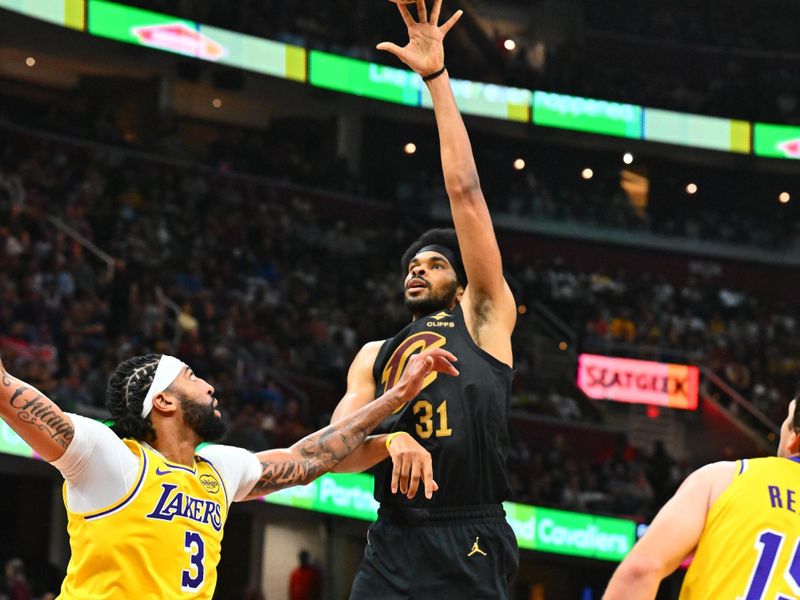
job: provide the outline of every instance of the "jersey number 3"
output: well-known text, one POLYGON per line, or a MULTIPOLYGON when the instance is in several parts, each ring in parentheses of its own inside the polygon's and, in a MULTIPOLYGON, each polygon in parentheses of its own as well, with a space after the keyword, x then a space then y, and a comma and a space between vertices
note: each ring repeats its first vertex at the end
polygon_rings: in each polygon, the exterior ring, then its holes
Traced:
MULTIPOLYGON (((776 564, 785 540, 784 534, 768 530, 760 534, 754 546, 758 553, 758 558, 748 584, 747 590, 743 596, 738 596, 736 600, 765 600, 765 593, 773 577, 776 564)), ((784 579, 794 594, 800 596, 800 537, 794 545, 791 559, 784 574, 784 579)), ((796 598, 778 594, 776 598, 770 600, 796 600, 796 598)))
POLYGON ((203 584, 205 575, 204 560, 205 550, 204 541, 200 534, 194 531, 185 531, 184 550, 189 554, 190 568, 182 571, 181 578, 181 590, 185 592, 195 592, 199 590, 203 584))

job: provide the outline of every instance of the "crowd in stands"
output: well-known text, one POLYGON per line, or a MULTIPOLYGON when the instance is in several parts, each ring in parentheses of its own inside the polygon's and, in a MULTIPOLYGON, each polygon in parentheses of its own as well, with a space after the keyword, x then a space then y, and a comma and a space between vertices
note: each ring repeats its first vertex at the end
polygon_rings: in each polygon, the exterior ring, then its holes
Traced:
MULTIPOLYGON (((520 145, 502 137, 478 131, 472 134, 484 191, 495 214, 512 216, 518 223, 551 223, 563 226, 575 225, 614 232, 651 234, 680 243, 684 240, 721 243, 783 252, 800 246, 800 224, 786 216, 795 214, 795 206, 779 204, 766 190, 776 185, 769 175, 707 170, 698 196, 687 197, 685 186, 692 176, 685 166, 664 161, 646 166, 649 191, 644 205, 624 191, 619 161, 615 157, 558 146, 558 153, 543 145, 520 145), (513 158, 524 155, 529 163, 521 172, 512 169, 513 158), (588 165, 595 167, 591 179, 581 178, 581 170, 588 165)), ((336 156, 336 125, 330 121, 307 118, 277 119, 265 130, 220 126, 188 119, 148 117, 145 131, 129 130, 120 125, 108 103, 90 101, 80 92, 64 95, 54 94, 42 103, 9 95, 0 96, 0 115, 41 129, 167 155, 204 164, 223 173, 247 174, 374 199, 414 212, 427 209, 443 200, 443 186, 433 129, 420 129, 411 133, 420 145, 417 155, 409 157, 399 152, 406 140, 398 140, 396 123, 378 120, 369 124, 372 145, 382 151, 365 151, 359 174, 353 172, 342 157, 336 156), (198 127, 208 144, 196 144, 198 127)))
MULTIPOLYGON (((724 3, 681 0, 667 5, 653 1, 616 0, 612 2, 580 1, 557 11, 552 3, 519 1, 515 50, 504 50, 502 28, 492 24, 490 9, 477 16, 470 5, 458 33, 452 36, 448 63, 454 75, 463 78, 724 117, 796 124, 800 89, 794 76, 800 57, 800 46, 790 24, 800 18, 796 5, 788 1, 766 4, 757 2, 738 3, 734 9, 724 3)), ((213 3, 170 2, 165 0, 128 0, 130 4, 281 41, 397 66, 395 59, 374 49, 376 42, 404 40, 404 26, 390 6, 368 0, 351 0, 345 14, 332 4, 316 0, 297 2, 239 2, 235 10, 213 3)), ((445 10, 461 7, 455 0, 445 10)))

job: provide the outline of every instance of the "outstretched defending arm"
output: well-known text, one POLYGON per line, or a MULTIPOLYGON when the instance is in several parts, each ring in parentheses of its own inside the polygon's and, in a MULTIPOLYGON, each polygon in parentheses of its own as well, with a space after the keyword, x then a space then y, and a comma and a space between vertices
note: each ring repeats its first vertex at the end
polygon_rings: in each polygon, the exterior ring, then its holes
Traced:
POLYGON ((46 461, 51 462, 61 457, 73 439, 74 431, 72 421, 59 407, 35 388, 9 374, 0 359, 0 417, 37 453, 46 461))
POLYGON ((392 389, 370 403, 329 426, 304 438, 287 450, 272 450, 256 454, 262 465, 262 475, 247 497, 251 499, 291 486, 307 484, 337 465, 363 443, 369 433, 395 410, 416 396, 421 389, 426 376, 434 371, 457 377, 458 372, 452 364, 457 359, 452 354, 441 349, 432 349, 412 357, 401 379, 392 389))

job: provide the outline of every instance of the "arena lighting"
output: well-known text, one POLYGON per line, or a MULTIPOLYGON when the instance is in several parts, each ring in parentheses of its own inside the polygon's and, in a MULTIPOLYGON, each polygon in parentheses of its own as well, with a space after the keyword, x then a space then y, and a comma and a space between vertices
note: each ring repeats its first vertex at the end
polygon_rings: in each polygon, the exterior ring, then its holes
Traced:
POLYGON ((25 63, 28 67, 32 67, 35 66, 36 62, 35 58, 31 56, 30 56, 25 59, 25 63))
POLYGON ((527 306, 523 304, 520 304, 518 308, 518 313, 522 315, 526 314, 528 309, 527 310, 527 306))
POLYGON ((519 171, 520 170, 524 169, 526 165, 525 161, 521 158, 517 158, 514 162, 513 165, 514 169, 519 171))
POLYGON ((581 175, 583 179, 588 180, 592 178, 594 174, 593 170, 590 168, 586 168, 582 171, 581 175))
POLYGON ((563 341, 561 341, 558 346, 561 351, 565 351, 568 349, 568 345, 567 342, 563 341))
POLYGON ((512 38, 511 40, 510 38, 505 40, 503 45, 506 50, 508 51, 512 51, 516 49, 516 43, 512 38))
POLYGON ((217 109, 221 108, 222 106, 222 100, 219 98, 214 98, 212 101, 212 106, 217 109))
POLYGON ((686 187, 686 191, 688 195, 693 195, 698 191, 698 187, 697 185, 693 183, 689 183, 686 187))
POLYGON ((404 145, 404 152, 408 155, 412 155, 416 152, 417 148, 415 144, 411 142, 408 143, 404 145))
POLYGON ((784 204, 788 203, 791 199, 790 193, 786 192, 782 192, 779 196, 779 202, 783 204, 784 204))
POLYGON ((623 155, 623 162, 627 165, 633 164, 634 158, 632 154, 628 152, 623 155))

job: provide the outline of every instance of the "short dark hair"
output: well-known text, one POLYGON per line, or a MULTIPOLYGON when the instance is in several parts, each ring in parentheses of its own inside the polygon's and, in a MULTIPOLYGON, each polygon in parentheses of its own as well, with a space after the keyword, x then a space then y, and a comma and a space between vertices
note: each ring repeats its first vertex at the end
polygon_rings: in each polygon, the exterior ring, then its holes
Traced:
POLYGON ((458 240, 455 229, 451 228, 436 228, 424 232, 417 240, 412 243, 404 253, 401 259, 401 267, 403 274, 407 273, 409 263, 419 252, 423 248, 430 245, 440 245, 452 251, 456 258, 456 264, 451 265, 455 272, 458 280, 461 285, 466 287, 468 281, 465 269, 464 269, 458 240))
POLYGON ((795 432, 800 433, 800 411, 797 406, 800 406, 800 386, 799 386, 796 393, 794 398, 795 404, 794 411, 792 417, 792 428, 795 432))
POLYGON ((155 373, 162 355, 158 354, 148 354, 148 355, 132 357, 120 363, 109 379, 106 397, 106 406, 110 412, 113 423, 112 429, 120 438, 132 438, 140 441, 151 442, 155 440, 156 435, 149 414, 146 418, 141 416, 144 400, 154 379, 155 373))

